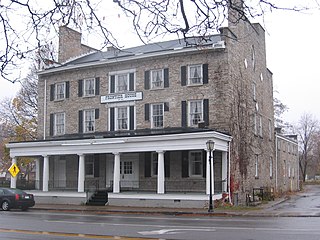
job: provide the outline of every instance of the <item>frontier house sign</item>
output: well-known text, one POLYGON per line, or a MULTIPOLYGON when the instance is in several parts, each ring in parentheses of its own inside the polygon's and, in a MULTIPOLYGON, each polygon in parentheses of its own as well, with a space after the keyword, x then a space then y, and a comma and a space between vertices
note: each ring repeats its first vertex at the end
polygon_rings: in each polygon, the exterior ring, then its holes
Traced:
POLYGON ((101 96, 101 103, 107 103, 118 102, 131 101, 142 100, 142 92, 129 92, 125 93, 111 94, 105 96, 101 96))

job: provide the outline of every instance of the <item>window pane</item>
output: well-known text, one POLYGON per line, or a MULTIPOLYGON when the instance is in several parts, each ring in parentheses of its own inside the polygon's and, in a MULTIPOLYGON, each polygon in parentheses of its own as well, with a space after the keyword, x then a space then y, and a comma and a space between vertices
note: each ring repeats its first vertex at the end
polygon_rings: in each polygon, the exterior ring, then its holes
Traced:
POLYGON ((189 84, 197 84, 202 83, 202 69, 201 65, 195 65, 193 66, 189 66, 189 84))
POLYGON ((128 91, 128 74, 121 74, 123 75, 118 75, 117 78, 117 92, 124 92, 128 91))
POLYGON ((85 110, 84 113, 85 117, 84 115, 84 120, 85 122, 84 121, 85 129, 84 127, 85 132, 93 132, 95 128, 95 110, 93 109, 91 110, 85 110))
POLYGON ((152 127, 155 128, 162 128, 163 126, 163 104, 153 104, 152 107, 152 127))
POLYGON ((84 95, 87 96, 95 95, 95 79, 86 79, 84 82, 84 95))
POLYGON ((55 99, 57 100, 66 98, 65 97, 65 83, 57 83, 56 86, 56 95, 55 99))
POLYGON ((198 151, 200 152, 190 152, 190 156, 191 170, 191 175, 203 176, 202 175, 203 168, 202 165, 202 152, 198 151))
POLYGON ((189 117, 190 115, 190 121, 189 125, 192 126, 197 125, 201 120, 202 122, 202 101, 194 101, 190 102, 190 112, 189 117))
POLYGON ((152 88, 163 88, 163 71, 161 70, 155 70, 151 71, 152 88))
POLYGON ((118 108, 117 123, 118 121, 118 130, 127 130, 128 128, 128 120, 127 107, 121 107, 123 108, 118 108))

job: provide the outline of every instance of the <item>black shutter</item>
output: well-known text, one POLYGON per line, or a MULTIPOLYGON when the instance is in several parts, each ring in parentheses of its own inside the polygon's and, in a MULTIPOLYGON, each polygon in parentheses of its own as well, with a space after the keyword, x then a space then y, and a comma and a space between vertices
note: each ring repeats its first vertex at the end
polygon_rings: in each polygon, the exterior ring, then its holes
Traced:
POLYGON ((81 109, 78 114, 78 125, 79 133, 82 133, 83 131, 83 112, 81 109))
POLYGON ((183 127, 187 127, 187 105, 186 101, 182 101, 181 104, 181 126, 183 127))
POLYGON ((134 91, 134 73, 130 73, 129 76, 129 91, 134 91))
POLYGON ((55 93, 55 84, 51 84, 53 85, 50 85, 50 101, 53 101, 55 96, 54 97, 55 93))
POLYGON ((99 119, 99 109, 97 109, 99 108, 95 109, 95 119, 99 119))
POLYGON ((150 104, 145 104, 145 121, 149 121, 150 119, 150 104))
POLYGON ((164 111, 169 111, 169 102, 165 102, 164 105, 164 111))
POLYGON ((129 109, 129 116, 130 120, 129 125, 129 130, 134 130, 134 106, 130 106, 129 109))
POLYGON ((96 78, 95 79, 95 95, 100 95, 100 78, 98 77, 96 78))
POLYGON ((99 164, 100 166, 100 161, 99 156, 100 156, 99 154, 95 154, 94 157, 94 177, 99 177, 100 174, 99 173, 100 168, 99 164))
POLYGON ((189 176, 189 166, 188 155, 188 151, 182 151, 182 160, 181 158, 182 164, 182 178, 190 177, 189 176))
POLYGON ((203 121, 205 122, 205 126, 209 126, 209 99, 204 99, 203 102, 203 117, 204 117, 203 121))
POLYGON ((165 177, 169 178, 170 176, 170 152, 165 152, 164 157, 165 173, 165 177))
POLYGON ((65 88, 66 92, 66 98, 69 98, 70 94, 70 82, 68 81, 64 84, 66 84, 66 90, 65 88))
POLYGON ((52 136, 54 135, 54 114, 50 114, 50 127, 49 125, 50 129, 49 135, 52 136))
POLYGON ((114 108, 110 108, 110 114, 109 118, 110 124, 110 131, 114 131, 115 129, 115 113, 114 109, 115 110, 114 108))
POLYGON ((202 68, 203 72, 203 84, 208 84, 208 64, 203 64, 202 68))
POLYGON ((144 158, 145 164, 144 164, 145 166, 145 177, 151 177, 151 152, 146 152, 145 155, 145 160, 144 158))
POLYGON ((78 80, 78 96, 81 97, 83 96, 83 80, 78 80))
POLYGON ((145 71, 145 73, 144 86, 146 90, 150 89, 150 71, 145 71))
POLYGON ((202 152, 203 156, 203 178, 206 178, 206 169, 207 157, 207 153, 204 149, 202 152))
POLYGON ((111 93, 115 93, 115 75, 111 75, 110 78, 110 91, 109 92, 111 93))
POLYGON ((187 80, 187 73, 186 69, 187 70, 186 66, 181 66, 181 86, 186 86, 187 80))
POLYGON ((169 70, 170 69, 166 68, 164 70, 164 88, 168 88, 169 86, 169 70))

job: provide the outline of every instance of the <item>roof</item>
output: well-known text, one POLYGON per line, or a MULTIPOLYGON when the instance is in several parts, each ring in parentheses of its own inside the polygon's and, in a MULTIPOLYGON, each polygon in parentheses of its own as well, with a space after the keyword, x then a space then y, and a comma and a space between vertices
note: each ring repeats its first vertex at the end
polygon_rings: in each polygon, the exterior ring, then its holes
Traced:
POLYGON ((93 62, 110 59, 134 56, 139 55, 146 54, 163 52, 181 49, 192 48, 196 46, 205 46, 212 45, 217 42, 221 41, 221 35, 213 35, 206 38, 201 37, 195 37, 186 39, 178 39, 167 41, 147 44, 135 47, 125 49, 117 50, 119 49, 114 49, 103 52, 100 51, 80 57, 74 60, 68 62, 63 65, 74 65, 88 63, 93 62))

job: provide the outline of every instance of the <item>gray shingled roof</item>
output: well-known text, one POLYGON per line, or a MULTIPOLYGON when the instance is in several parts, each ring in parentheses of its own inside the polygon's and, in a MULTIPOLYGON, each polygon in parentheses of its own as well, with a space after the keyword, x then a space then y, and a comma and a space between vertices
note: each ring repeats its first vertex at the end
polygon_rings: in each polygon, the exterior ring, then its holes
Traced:
POLYGON ((216 42, 221 41, 221 35, 212 35, 201 41, 201 37, 188 38, 187 41, 183 39, 179 39, 167 41, 148 44, 130 48, 119 50, 111 50, 103 52, 97 52, 75 59, 63 65, 74 65, 88 63, 92 62, 117 58, 128 57, 143 54, 149 54, 151 53, 171 51, 176 49, 189 48, 194 47, 200 45, 211 45, 216 42))

